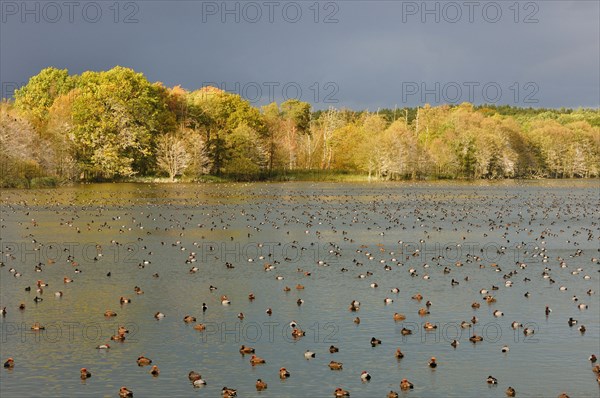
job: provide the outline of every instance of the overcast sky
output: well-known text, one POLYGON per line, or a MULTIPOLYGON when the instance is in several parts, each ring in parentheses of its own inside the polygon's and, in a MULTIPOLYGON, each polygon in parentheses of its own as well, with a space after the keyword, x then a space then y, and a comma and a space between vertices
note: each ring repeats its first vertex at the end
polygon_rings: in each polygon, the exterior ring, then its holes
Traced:
POLYGON ((491 102, 521 106, 568 107, 598 107, 600 103, 600 1, 520 1, 465 1, 313 1, 121 1, 115 7, 115 1, 2 1, 0 33, 0 75, 3 96, 47 66, 66 68, 74 75, 89 70, 107 70, 118 64, 145 74, 150 81, 160 81, 169 86, 180 84, 189 91, 210 84, 244 95, 256 105, 297 97, 319 108, 331 106, 375 110, 380 107, 411 106, 427 103, 491 102))

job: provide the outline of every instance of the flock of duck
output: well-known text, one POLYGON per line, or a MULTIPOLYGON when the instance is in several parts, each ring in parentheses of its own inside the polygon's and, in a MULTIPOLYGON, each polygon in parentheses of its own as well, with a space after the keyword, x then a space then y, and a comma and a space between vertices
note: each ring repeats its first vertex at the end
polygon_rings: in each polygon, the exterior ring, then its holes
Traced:
MULTIPOLYGON (((422 332, 404 323, 408 319, 433 319, 420 323, 424 332, 435 332, 438 327, 435 317, 436 291, 428 288, 427 281, 433 278, 442 279, 451 287, 470 289, 477 293, 474 301, 453 303, 474 313, 470 320, 458 320, 461 329, 469 331, 469 343, 476 345, 486 343, 486 337, 475 333, 475 326, 480 320, 477 314, 483 304, 489 307, 493 318, 502 319, 506 314, 495 305, 502 304, 497 293, 514 285, 525 285, 536 277, 558 293, 568 291, 569 282, 598 280, 598 253, 578 248, 584 242, 599 243, 599 223, 591 218, 586 227, 568 230, 553 228, 554 221, 542 222, 551 216, 568 221, 600 214, 593 201, 586 206, 555 198, 549 206, 542 197, 522 200, 523 210, 513 209, 484 197, 489 203, 484 211, 475 205, 444 203, 443 197, 419 199, 419 193, 403 194, 413 207, 394 202, 385 197, 368 202, 353 202, 351 193, 343 199, 299 192, 279 196, 260 192, 249 203, 194 215, 195 198, 182 198, 176 203, 154 207, 136 199, 116 211, 103 204, 106 200, 119 201, 118 196, 103 199, 97 204, 63 205, 71 202, 58 191, 46 191, 34 200, 26 201, 14 196, 3 197, 2 229, 39 249, 51 243, 42 240, 44 224, 37 220, 40 214, 57 213, 50 225, 63 227, 76 236, 97 231, 112 231, 114 238, 107 242, 98 242, 92 262, 66 249, 66 266, 51 259, 35 264, 23 263, 17 254, 3 246, 0 276, 20 287, 13 297, 0 296, 2 303, 18 301, 18 306, 0 306, 3 319, 12 312, 27 314, 28 301, 42 306, 48 288, 63 285, 53 293, 57 299, 69 294, 70 283, 83 283, 88 269, 104 262, 103 253, 107 246, 120 246, 118 236, 125 235, 138 241, 148 256, 136 265, 140 273, 152 268, 152 277, 160 281, 165 268, 152 263, 153 251, 171 249, 176 266, 189 267, 188 274, 202 273, 203 267, 222 266, 234 275, 241 262, 221 261, 216 250, 209 264, 203 263, 198 253, 203 241, 193 241, 194 249, 188 249, 184 242, 189 230, 196 228, 207 242, 212 231, 224 234, 242 221, 246 223, 247 239, 259 242, 264 231, 274 231, 291 241, 295 249, 308 250, 301 233, 321 239, 337 235, 340 241, 329 241, 327 257, 295 268, 299 280, 294 289, 307 297, 295 300, 298 307, 316 304, 308 299, 316 277, 325 267, 339 267, 339 278, 366 279, 365 290, 356 290, 357 297, 377 295, 386 307, 400 303, 401 281, 409 279, 422 290, 410 294, 410 301, 421 306, 415 314, 395 311, 389 321, 403 337, 422 332), (423 245, 433 241, 432 235, 445 229, 460 243, 473 230, 484 230, 483 237, 494 234, 503 241, 497 250, 498 262, 490 262, 480 253, 469 252, 462 258, 449 261, 441 254, 431 257, 416 246, 397 240, 394 245, 362 242, 366 234, 375 239, 411 235, 423 245), (564 237, 567 243, 561 255, 552 255, 545 245, 545 240, 564 237), (527 256, 515 262, 502 257, 513 244, 527 256), (44 271, 61 266, 65 275, 59 280, 44 281, 44 271), (471 286, 473 275, 490 270, 487 286, 471 286), (169 237, 177 235, 172 241, 162 240, 158 247, 146 245, 145 240, 151 234, 169 237), (528 233, 533 244, 510 242, 519 233, 528 233), (476 213, 479 218, 487 211, 492 212, 479 223, 469 218, 476 213), (162 230, 152 223, 158 219, 169 225, 162 230), (184 213, 174 211, 169 214, 168 209, 183 209, 184 213), (442 228, 435 220, 451 226, 442 228), (584 208, 586 215, 576 214, 584 208), (527 258, 537 260, 529 265, 527 258)), ((576 319, 576 311, 599 310, 593 282, 587 282, 585 296, 566 298, 574 303, 569 313, 554 314, 548 305, 538 309, 545 317, 564 316, 564 328, 576 328, 583 337, 588 329, 576 319)), ((290 258, 269 255, 244 259, 250 264, 255 263, 258 277, 284 281, 292 266, 290 258)), ((396 385, 386 396, 392 398, 419 388, 427 396, 427 386, 417 386, 401 370, 396 385)), ((127 344, 129 329, 121 324, 109 341, 96 345, 96 350, 115 350, 115 345, 127 344)), ((244 344, 237 349, 252 367, 259 367, 271 360, 260 355, 255 348, 244 344)), ((139 300, 115 292, 114 302, 132 307, 149 293, 136 284, 131 290, 139 300)), ((158 378, 164 365, 140 354, 131 364, 149 368, 150 377, 158 378)), ((356 328, 360 328, 362 312, 367 311, 358 299, 353 299, 345 310, 356 328)), ((517 388, 491 375, 480 381, 491 386, 504 385, 506 396, 517 397, 517 388)), ((429 371, 443 372, 451 358, 440 364, 434 355, 419 359, 429 371)), ((199 332, 206 332, 207 325, 191 314, 186 314, 181 321, 199 332)), ((186 377, 194 388, 203 388, 208 383, 197 370, 190 370, 186 377)), ((536 328, 514 320, 509 327, 525 336, 534 336, 536 328)), ((590 374, 600 383, 600 365, 595 354, 589 352, 590 374)), ((293 340, 301 340, 307 333, 293 319, 288 325, 293 340)), ((356 377, 363 383, 377 383, 378 375, 363 369, 356 377)), ((4 359, 4 368, 10 372, 24 362, 14 355, 4 359)), ((91 318, 119 319, 117 311, 109 307, 103 314, 87 314, 91 318)), ((339 385, 330 387, 334 397, 350 397, 350 391, 339 385)), ((92 377, 93 365, 81 364, 80 379, 84 381, 92 377)), ((282 366, 273 376, 283 381, 293 376, 293 372, 282 366)), ((227 294, 218 293, 220 305, 234 308, 236 304, 227 294)), ((115 263, 105 275, 106 285, 121 272, 115 263)), ((236 397, 238 388, 223 386, 221 394, 223 398, 236 397)), ((258 377, 253 388, 268 393, 268 381, 258 377)), ((331 359, 327 367, 332 371, 344 371, 344 363, 331 359)), ((133 390, 124 385, 114 393, 121 397, 133 397, 133 390)), ((369 343, 373 347, 394 343, 372 336, 369 343)), ((33 332, 43 332, 45 328, 38 320, 29 320, 33 332)), ((400 363, 407 360, 400 346, 395 348, 395 358, 400 363)), ((346 347, 330 345, 328 351, 333 357, 346 347)), ((319 353, 306 349, 303 360, 311 361, 319 353)), ((253 303, 260 294, 248 289, 248 302, 253 303)), ((159 322, 170 314, 155 311, 153 317, 159 322)), ((277 309, 277 302, 263 312, 270 317, 277 309)), ((454 338, 448 344, 456 351, 461 342, 454 338)), ((210 309, 204 301, 197 309, 204 314, 210 309)), ((523 296, 524 306, 534 292, 527 291, 523 296)), ((498 351, 507 354, 511 347, 503 344, 498 351)), ((210 284, 207 295, 221 289, 210 284)), ((3 344, 2 355, 11 350, 11 345, 3 344)), ((228 242, 241 239, 240 234, 229 236, 228 242)), ((588 342, 591 351, 598 348, 598 342, 588 342)), ((249 316, 239 311, 237 318, 242 321, 249 316)), ((288 286, 282 286, 284 296, 293 289, 288 286)), ((216 193, 216 205, 222 204, 216 193)), ((567 398, 568 391, 558 397, 567 398)))

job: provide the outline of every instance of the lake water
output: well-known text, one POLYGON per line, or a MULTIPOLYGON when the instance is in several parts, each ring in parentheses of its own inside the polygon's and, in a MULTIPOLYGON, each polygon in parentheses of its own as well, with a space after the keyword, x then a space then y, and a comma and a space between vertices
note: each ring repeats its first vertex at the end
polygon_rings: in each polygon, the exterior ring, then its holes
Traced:
POLYGON ((598 180, 477 183, 406 183, 396 184, 270 183, 197 185, 95 184, 49 190, 2 190, 2 267, 0 271, 0 305, 8 310, 1 320, 1 361, 13 356, 16 366, 0 371, 0 396, 118 396, 119 386, 127 386, 137 396, 219 396, 224 385, 236 389, 241 397, 331 396, 337 386, 350 391, 352 397, 384 397, 391 389, 400 392, 399 381, 407 377, 416 387, 400 396, 453 397, 503 397, 507 386, 514 386, 518 397, 558 396, 563 390, 573 397, 597 397, 600 390, 588 358, 592 353, 600 357, 599 247, 600 190, 598 180), (242 343, 254 347, 267 364, 254 366, 237 351, 242 343), (156 379, 135 362, 139 355, 150 357, 162 372, 156 379), (194 389, 187 377, 189 370, 199 371, 208 384, 194 389), (307 334, 298 340, 291 339, 289 323, 294 319, 307 334), (123 343, 108 340, 122 324, 130 331, 123 343), (202 332, 182 320, 189 313, 208 328, 202 332), (515 320, 536 331, 530 337, 510 327, 515 320), (498 301, 488 305, 479 290, 487 289, 498 301), (268 390, 257 392, 254 384, 259 377, 268 383, 268 390), (328 369, 331 359, 344 363, 341 372, 328 369), (459 323, 479 317, 472 329, 461 329, 459 323), (285 366, 292 377, 280 381, 277 370, 285 366), (485 339, 476 345, 467 340, 473 331, 485 339), (82 382, 78 372, 85 366, 93 376, 82 382), (420 317, 417 312, 430 300, 430 315, 420 317), (347 310, 353 299, 361 303, 358 313, 347 310), (436 331, 424 332, 423 322, 438 324, 436 331), (360 382, 363 369, 373 376, 369 383, 360 382), (395 311, 407 315, 404 322, 393 322, 395 311), (499 379, 495 387, 485 383, 489 374, 499 379), (34 321, 46 327, 44 331, 29 330, 34 321), (427 366, 431 355, 440 365, 434 370, 427 366), (406 356, 398 361, 393 354, 399 346, 406 356), (304 359, 306 349, 317 353, 313 360, 304 359), (399 333, 404 326, 415 331, 407 337, 399 333), (131 297, 132 303, 120 305, 119 296, 131 297), (221 305, 220 295, 227 295, 232 304, 221 305), (382 345, 371 347, 370 338, 382 339, 382 345), (570 316, 580 321, 572 328, 566 323, 570 316), (112 345, 110 350, 94 349, 103 342, 112 345), (36 293, 36 280, 49 284, 36 293), (109 308, 118 316, 105 319, 104 314, 109 308), (410 298, 419 292, 425 297, 419 302, 410 298), (339 347, 339 353, 328 353, 331 344, 339 347), (159 311, 167 315, 160 321, 153 316, 159 311), (134 293, 134 286, 142 287, 144 295, 134 293), (457 349, 450 345, 452 339, 460 340, 457 349), (582 323, 587 329, 584 335, 577 330, 582 323), (500 351, 504 344, 510 347, 508 354, 500 351), (265 262, 276 267, 264 272, 265 262), (473 302, 482 303, 479 309, 470 308, 473 302), (546 318, 545 305, 553 310, 546 318), (499 309, 505 316, 493 316, 499 309))

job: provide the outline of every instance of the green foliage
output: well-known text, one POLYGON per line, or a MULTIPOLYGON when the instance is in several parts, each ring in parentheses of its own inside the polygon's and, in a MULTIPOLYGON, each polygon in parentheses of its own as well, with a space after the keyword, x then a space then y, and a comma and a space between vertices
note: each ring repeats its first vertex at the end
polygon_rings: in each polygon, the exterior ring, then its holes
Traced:
POLYGON ((310 103, 291 100, 257 109, 240 96, 210 86, 189 92, 179 86, 168 88, 159 83, 150 83, 143 74, 118 66, 105 72, 88 72, 73 77, 65 70, 46 68, 15 93, 15 103, 0 103, 0 185, 13 187, 50 186, 66 181, 83 180, 145 179, 166 174, 173 180, 177 177, 187 181, 258 180, 262 179, 387 180, 437 178, 588 178, 600 176, 600 114, 597 109, 553 109, 469 104, 380 109, 376 113, 333 108, 312 112, 310 103))

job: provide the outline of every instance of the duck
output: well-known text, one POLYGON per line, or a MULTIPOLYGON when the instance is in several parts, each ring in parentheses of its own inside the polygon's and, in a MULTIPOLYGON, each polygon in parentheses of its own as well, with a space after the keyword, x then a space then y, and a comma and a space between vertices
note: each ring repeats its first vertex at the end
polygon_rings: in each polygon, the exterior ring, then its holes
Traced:
POLYGON ((387 398, 397 398, 399 397, 398 393, 392 390, 387 394, 387 398))
POLYGON ((553 310, 548 307, 550 306, 546 306, 545 309, 545 313, 547 317, 552 311, 553 310))
POLYGON ((309 350, 306 350, 304 354, 305 359, 309 359, 317 357, 315 356, 317 355, 313 352, 309 350))
POLYGON ((339 352, 339 348, 334 346, 335 345, 331 345, 329 348, 329 352, 331 353, 335 353, 339 352))
POLYGON ((343 389, 338 387, 338 388, 335 389, 333 395, 336 397, 349 397, 350 395, 349 391, 343 389))
POLYGON ((158 366, 154 365, 151 367, 150 374, 154 377, 158 377, 160 373, 158 366))
POLYGON ((437 325, 435 325, 429 322, 425 322, 424 326, 422 327, 426 330, 428 330, 428 331, 437 329, 437 325))
POLYGON ((583 325, 581 325, 578 329, 582 334, 586 332, 586 327, 583 325))
POLYGON ((297 328, 294 328, 292 331, 292 337, 296 338, 300 337, 305 336, 306 333, 303 331, 297 328))
POLYGON ((593 354, 588 358, 591 363, 595 363, 597 360, 597 358, 595 354, 593 354))
POLYGON ((73 280, 71 278, 65 277, 64 276, 63 281, 65 284, 73 282, 73 280))
POLYGON ((269 308, 264 312, 268 315, 271 316, 273 311, 271 310, 273 309, 269 308))
POLYGON ((496 385, 498 384, 498 380, 492 376, 490 374, 486 380, 488 384, 496 385))
POLYGON ((126 298, 123 296, 121 296, 120 299, 120 304, 124 304, 131 303, 131 299, 127 298, 126 298))
POLYGON ((509 397, 514 397, 516 396, 516 392, 514 388, 510 386, 506 389, 505 394, 509 397))
POLYGON ((359 317, 355 317, 353 321, 355 324, 360 324, 361 322, 360 318, 359 317))
POLYGON ((289 377, 290 377, 290 373, 285 367, 281 367, 279 371, 279 375, 280 379, 285 379, 289 377))
POLYGON ((260 364, 265 364, 266 362, 264 359, 259 357, 255 355, 252 355, 250 359, 250 364, 253 366, 260 364))
POLYGON ((196 318, 192 316, 188 315, 186 315, 183 319, 184 322, 187 323, 191 323, 196 322, 196 318))
POLYGON ((411 297, 411 298, 415 300, 420 301, 423 299, 423 296, 419 293, 416 294, 411 297))
POLYGON ((208 308, 205 302, 204 304, 203 302, 202 307, 202 311, 205 312, 206 312, 206 311, 208 308))
POLYGON ((206 325, 201 323, 200 323, 193 325, 193 329, 198 331, 202 331, 206 330, 206 325))
POLYGON ((384 304, 387 304, 385 305, 393 303, 393 299, 389 298, 386 297, 384 300, 384 304))
POLYGON ((231 303, 231 302, 226 295, 222 295, 224 296, 221 296, 221 304, 224 305, 230 305, 231 303))
POLYGON ((577 320, 576 320, 571 317, 570 317, 568 321, 568 325, 571 327, 575 325, 576 323, 577 325, 577 320))
POLYGON ((165 314, 161 312, 156 312, 154 315, 154 317, 158 320, 163 319, 165 316, 165 314))
POLYGON ((221 394, 223 398, 231 398, 237 396, 237 390, 230 388, 224 386, 221 394))
POLYGON ((143 356, 139 356, 137 360, 138 367, 139 366, 146 366, 151 364, 152 362, 152 360, 143 356))
POLYGON ((110 349, 110 345, 108 344, 101 344, 97 346, 96 345, 96 349, 110 349))
POLYGON ((499 310, 495 310, 493 314, 495 317, 499 317, 504 316, 504 313, 503 312, 499 310))
POLYGON ((373 347, 377 346, 375 345, 379 345, 381 344, 381 340, 377 339, 374 337, 373 336, 370 342, 373 347))
POLYGON ((15 364, 14 359, 11 357, 5 361, 3 367, 9 369, 13 369, 15 364))
POLYGON ((421 308, 418 310, 418 314, 421 316, 424 316, 430 314, 430 310, 429 312, 426 308, 421 308))
POLYGON ((111 339, 113 341, 124 341, 126 337, 124 333, 118 333, 118 334, 111 336, 110 340, 111 339))
POLYGON ((56 292, 55 293, 55 297, 59 298, 63 296, 63 292, 62 291, 58 291, 56 292))
POLYGON ((201 375, 197 372, 192 370, 188 374, 188 379, 193 382, 194 381, 200 379, 201 379, 201 375))
POLYGON ((133 396, 133 392, 126 387, 124 386, 122 386, 119 390, 119 397, 122 398, 132 398, 133 396))
POLYGON ((588 305, 586 304, 582 304, 584 303, 580 304, 579 303, 578 308, 582 310, 584 309, 588 309, 588 305))
POLYGON ((401 380, 400 385, 400 389, 403 391, 414 389, 414 385, 405 378, 401 380))
POLYGON ((248 298, 251 301, 255 300, 255 296, 254 293, 249 293, 248 298))
POLYGON ((45 327, 43 326, 38 322, 34 322, 32 326, 31 325, 31 330, 38 331, 45 330, 45 327))
POLYGON ((241 313, 238 313, 237 317, 239 318, 237 319, 243 320, 245 318, 245 314, 244 316, 243 312, 239 312, 241 313))
POLYGON ((472 326, 471 323, 470 323, 466 321, 462 321, 460 325, 460 327, 464 329, 469 328, 472 326))
POLYGON ((0 309, 0 315, 3 317, 5 317, 7 313, 6 307, 2 307, 2 309, 0 309))
POLYGON ((117 316, 117 313, 111 310, 107 310, 104 312, 104 316, 107 317, 113 317, 117 316))
POLYGON ((469 338, 470 341, 474 343, 480 342, 483 341, 483 337, 475 334, 469 338))
POLYGON ((406 319, 406 316, 402 314, 396 313, 394 313, 393 317, 394 321, 402 321, 406 319))
POLYGON ((432 368, 436 368, 437 366, 436 358, 435 357, 431 357, 430 361, 428 363, 429 367, 432 368))
POLYGON ((256 380, 255 386, 257 391, 261 391, 267 389, 267 383, 263 381, 260 378, 256 380))
POLYGON ((366 382, 371 380, 371 375, 366 371, 362 371, 361 376, 361 381, 366 382))
POLYGON ((401 330, 401 334, 404 335, 410 335, 412 334, 412 330, 406 328, 402 328, 401 330))
POLYGON ((242 355, 247 354, 255 353, 255 349, 251 347, 243 345, 242 344, 239 350, 239 351, 242 355))
POLYGON ((456 340, 456 339, 452 341, 450 345, 455 348, 460 344, 458 340, 456 340))
POLYGON ((404 355, 401 350, 402 349, 398 348, 397 349, 395 353, 395 357, 398 359, 402 359, 404 356, 404 355))
POLYGON ((508 345, 504 345, 501 349, 501 352, 505 353, 509 352, 510 349, 508 345))
POLYGON ((390 290, 392 293, 396 293, 396 294, 400 292, 399 288, 395 287, 390 290))
POLYGON ((201 378, 201 377, 198 373, 198 378, 197 378, 191 382, 194 387, 199 387, 204 386, 207 384, 205 380, 201 378))
POLYGON ((513 321, 511 325, 512 328, 516 330, 517 329, 520 327, 523 327, 521 326, 523 325, 518 322, 517 321, 513 321))
POLYGON ((477 309, 480 308, 480 303, 476 302, 473 302, 471 305, 471 306, 473 309, 477 309))
POLYGON ((535 333, 534 329, 530 328, 524 328, 523 333, 525 334, 523 335, 529 336, 534 334, 535 333))
POLYGON ((330 361, 329 365, 328 365, 331 370, 342 370, 343 368, 343 363, 335 361, 331 360, 333 361, 330 361))

